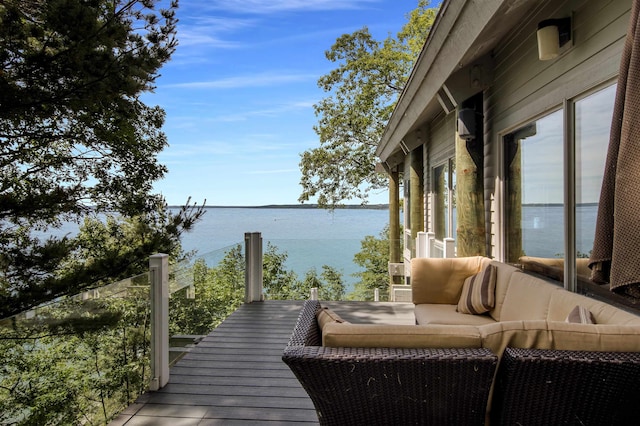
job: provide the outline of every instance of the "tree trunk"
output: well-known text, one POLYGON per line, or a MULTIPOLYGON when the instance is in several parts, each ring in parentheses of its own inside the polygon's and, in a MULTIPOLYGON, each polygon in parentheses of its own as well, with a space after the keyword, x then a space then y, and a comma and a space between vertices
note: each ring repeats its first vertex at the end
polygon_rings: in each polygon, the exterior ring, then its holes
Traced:
MULTIPOLYGON (((411 211, 410 215, 411 237, 414 242, 417 237, 417 233, 424 231, 424 196, 423 173, 423 163, 422 146, 411 151, 410 184, 410 207, 411 211)), ((415 244, 412 248, 412 256, 415 256, 415 244)))
MULTIPOLYGON (((399 187, 399 174, 396 170, 389 173, 389 245, 390 249, 389 258, 390 263, 400 263, 402 259, 400 232, 400 216, 399 187)), ((391 284, 400 284, 402 281, 402 276, 391 276, 391 284)))
POLYGON ((483 145, 477 139, 469 141, 456 137, 456 186, 455 191, 457 223, 456 237, 457 241, 457 257, 485 255, 485 220, 483 174, 483 165, 481 161, 474 161, 474 157, 478 159, 478 151, 480 151, 480 158, 482 158, 483 145))

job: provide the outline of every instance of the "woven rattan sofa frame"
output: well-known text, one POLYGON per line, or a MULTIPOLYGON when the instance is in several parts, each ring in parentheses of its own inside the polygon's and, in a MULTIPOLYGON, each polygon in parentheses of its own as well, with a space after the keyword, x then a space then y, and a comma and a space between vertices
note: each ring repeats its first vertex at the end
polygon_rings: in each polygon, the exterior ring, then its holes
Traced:
POLYGON ((492 425, 525 425, 529 426, 566 425, 594 426, 617 425, 622 426, 640 424, 639 414, 640 390, 640 352, 597 352, 507 348, 502 356, 497 375, 492 407, 492 425))
POLYGON ((316 321, 316 311, 321 307, 318 301, 306 301, 301 311, 292 335, 283 355, 283 361, 289 366, 313 401, 321 425, 390 425, 394 424, 471 425, 484 425, 488 397, 498 358, 488 349, 456 349, 340 348, 322 347, 321 342, 321 332, 316 321))

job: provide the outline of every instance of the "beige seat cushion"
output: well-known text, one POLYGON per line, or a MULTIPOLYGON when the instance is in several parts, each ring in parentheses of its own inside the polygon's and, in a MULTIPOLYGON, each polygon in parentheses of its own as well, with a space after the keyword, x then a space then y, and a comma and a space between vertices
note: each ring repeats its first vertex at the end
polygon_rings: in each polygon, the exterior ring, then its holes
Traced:
POLYGON ((635 352, 640 351, 640 326, 634 325, 596 324, 581 324, 562 322, 549 321, 548 326, 553 342, 553 349, 564 350, 602 351, 625 352, 635 352))
POLYGON ((332 347, 347 347, 412 348, 481 348, 480 334, 477 327, 463 326, 427 325, 429 326, 409 325, 362 324, 338 323, 334 322, 326 324, 322 331, 323 346, 332 347))
POLYGON ((496 322, 488 315, 475 315, 459 313, 456 309, 456 305, 436 304, 420 304, 415 306, 414 311, 417 324, 423 325, 432 324, 468 325, 482 325, 496 322))
POLYGON ((551 337, 545 320, 531 320, 529 321, 507 321, 484 325, 478 327, 482 338, 483 346, 493 351, 496 355, 501 356, 506 347, 525 348, 553 349, 552 337, 551 337))
POLYGON ((461 293, 464 280, 479 271, 483 257, 476 256, 474 257, 446 258, 415 258, 411 260, 411 275, 412 297, 414 304, 430 303, 457 304, 461 293))
POLYGON ((619 352, 640 350, 640 327, 632 325, 609 325, 568 323, 563 321, 553 321, 534 320, 530 321, 515 321, 499 322, 478 327, 482 338, 483 347, 490 349, 500 357, 506 347, 566 350, 601 351, 610 351, 619 352))

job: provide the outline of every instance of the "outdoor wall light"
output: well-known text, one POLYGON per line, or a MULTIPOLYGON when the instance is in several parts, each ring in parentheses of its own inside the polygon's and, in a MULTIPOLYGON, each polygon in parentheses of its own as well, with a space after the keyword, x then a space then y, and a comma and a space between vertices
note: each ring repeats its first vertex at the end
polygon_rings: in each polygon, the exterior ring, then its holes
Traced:
POLYGON ((543 61, 554 59, 559 55, 560 47, 561 47, 571 40, 571 18, 566 18, 554 19, 550 19, 542 21, 538 24, 537 36, 539 59, 543 61))

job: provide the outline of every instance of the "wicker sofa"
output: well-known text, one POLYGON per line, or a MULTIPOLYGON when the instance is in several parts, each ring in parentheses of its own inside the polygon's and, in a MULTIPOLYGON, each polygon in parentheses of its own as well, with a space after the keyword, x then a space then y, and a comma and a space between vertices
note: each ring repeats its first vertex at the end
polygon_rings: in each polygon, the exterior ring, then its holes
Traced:
POLYGON ((313 301, 306 302, 283 358, 301 382, 315 404, 321 424, 541 424, 633 424, 637 419, 634 403, 640 399, 640 317, 601 302, 569 292, 541 278, 524 273, 514 267, 481 257, 447 259, 413 259, 412 264, 412 289, 417 325, 352 324, 342 321, 339 315, 313 301), (492 307, 483 313, 465 314, 458 309, 463 295, 468 292, 464 282, 488 270, 492 271, 494 282, 492 307), (566 322, 577 306, 590 315, 595 324, 566 322))
POLYGON ((421 424, 444 425, 477 425, 484 423, 486 404, 497 363, 497 356, 487 349, 479 348, 451 348, 345 347, 330 347, 322 345, 322 332, 316 313, 321 310, 320 302, 311 300, 306 302, 300 314, 291 339, 284 351, 283 360, 292 370, 314 403, 321 425, 402 425, 421 424))

